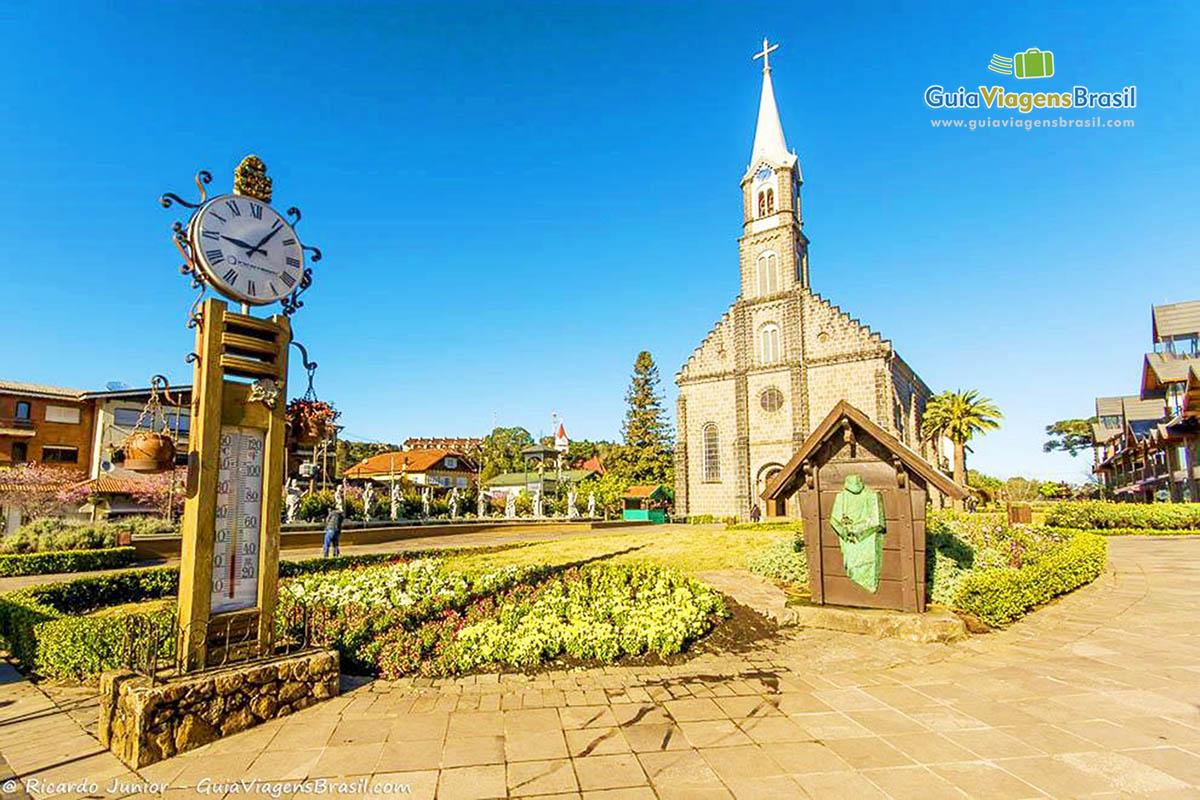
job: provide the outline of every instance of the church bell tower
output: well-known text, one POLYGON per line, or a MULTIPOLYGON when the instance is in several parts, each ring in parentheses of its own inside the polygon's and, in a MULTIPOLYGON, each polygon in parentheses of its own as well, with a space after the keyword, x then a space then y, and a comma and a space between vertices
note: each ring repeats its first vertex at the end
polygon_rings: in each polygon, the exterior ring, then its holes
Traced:
POLYGON ((750 162, 741 181, 744 213, 743 234, 739 240, 741 272, 741 296, 747 300, 766 298, 801 287, 808 289, 808 239, 804 234, 800 201, 801 171, 797 155, 788 151, 774 95, 769 56, 779 45, 769 45, 764 38, 763 50, 753 58, 763 60, 763 82, 755 136, 750 162))

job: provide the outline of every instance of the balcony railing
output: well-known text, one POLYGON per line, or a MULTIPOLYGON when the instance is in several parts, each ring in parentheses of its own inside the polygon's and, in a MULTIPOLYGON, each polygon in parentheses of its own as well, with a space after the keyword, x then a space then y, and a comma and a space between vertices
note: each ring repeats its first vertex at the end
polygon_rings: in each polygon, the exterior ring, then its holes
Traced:
POLYGON ((33 420, 29 418, 0 417, 0 427, 33 430, 35 426, 33 420))

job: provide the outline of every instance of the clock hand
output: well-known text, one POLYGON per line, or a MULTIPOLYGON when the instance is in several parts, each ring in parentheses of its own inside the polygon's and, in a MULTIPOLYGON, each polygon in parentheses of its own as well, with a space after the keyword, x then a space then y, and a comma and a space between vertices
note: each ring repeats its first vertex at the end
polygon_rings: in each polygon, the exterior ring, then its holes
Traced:
MULTIPOLYGON (((251 255, 258 247, 236 238, 227 236, 222 234, 221 237, 231 242, 240 247, 248 248, 247 252, 247 256, 251 255)), ((267 252, 259 250, 265 255, 267 252)))
POLYGON ((266 254, 266 252, 261 249, 263 245, 267 243, 275 234, 282 230, 282 226, 279 226, 272 229, 263 239, 259 241, 255 248, 266 254))

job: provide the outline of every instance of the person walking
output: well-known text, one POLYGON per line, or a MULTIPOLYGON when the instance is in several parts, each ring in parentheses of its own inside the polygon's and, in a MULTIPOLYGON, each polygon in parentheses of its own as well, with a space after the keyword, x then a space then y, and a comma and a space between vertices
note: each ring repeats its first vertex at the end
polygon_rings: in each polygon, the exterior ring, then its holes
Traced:
POLYGON ((325 523, 323 557, 329 557, 331 548, 335 557, 340 556, 340 549, 339 544, 344 515, 342 511, 335 507, 330 510, 325 523))
POLYGON ((761 518, 761 512, 759 507, 756 502, 752 506, 750 513, 750 518, 753 523, 758 523, 761 518))

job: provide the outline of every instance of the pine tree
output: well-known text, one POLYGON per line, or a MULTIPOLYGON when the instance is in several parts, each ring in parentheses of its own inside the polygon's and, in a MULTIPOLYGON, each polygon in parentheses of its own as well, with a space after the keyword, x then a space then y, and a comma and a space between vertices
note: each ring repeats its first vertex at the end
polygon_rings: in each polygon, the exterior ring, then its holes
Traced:
POLYGON ((628 406, 622 431, 625 447, 613 449, 611 465, 606 460, 606 465, 622 473, 632 482, 654 482, 671 483, 673 467, 671 433, 663 407, 663 398, 659 391, 659 377, 658 370, 650 353, 643 350, 637 357, 626 398, 628 406))

